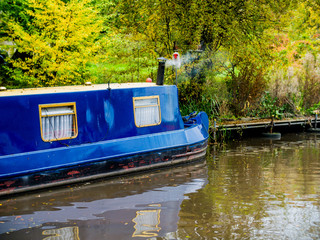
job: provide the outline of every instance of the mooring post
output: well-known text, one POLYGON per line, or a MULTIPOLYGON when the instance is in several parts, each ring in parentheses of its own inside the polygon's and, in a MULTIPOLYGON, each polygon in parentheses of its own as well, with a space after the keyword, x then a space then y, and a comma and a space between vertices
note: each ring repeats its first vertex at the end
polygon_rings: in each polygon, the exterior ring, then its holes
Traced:
POLYGON ((315 128, 317 128, 317 112, 315 115, 315 128))
POLYGON ((216 119, 214 119, 214 143, 216 143, 216 119))
POLYGON ((270 133, 273 133, 274 117, 272 114, 271 121, 270 133))

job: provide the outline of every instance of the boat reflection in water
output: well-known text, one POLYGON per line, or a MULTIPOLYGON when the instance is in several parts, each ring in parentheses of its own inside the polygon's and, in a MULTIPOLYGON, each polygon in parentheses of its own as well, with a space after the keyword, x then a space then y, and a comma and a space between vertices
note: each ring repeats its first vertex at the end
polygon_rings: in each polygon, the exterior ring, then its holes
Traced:
POLYGON ((178 214, 183 200, 188 198, 187 195, 203 188, 207 180, 207 172, 204 160, 193 164, 180 166, 173 169, 163 169, 159 171, 121 178, 90 183, 65 188, 53 189, 47 192, 38 192, 10 199, 0 200, 0 239, 132 239, 143 239, 157 237, 169 237, 177 231, 178 214))
MULTIPOLYGON (((136 212, 136 217, 132 220, 135 224, 134 229, 136 230, 135 231, 132 236, 135 237, 154 237, 159 235, 157 234, 161 229, 161 227, 159 227, 160 223, 160 215, 161 209, 156 209, 154 210, 140 210, 136 212)), ((161 207, 161 204, 151 204, 153 205, 148 205, 151 207, 161 207)))
POLYGON ((46 235, 50 236, 43 239, 53 239, 56 237, 60 239, 66 239, 75 240, 79 239, 79 228, 77 227, 63 227, 65 228, 54 229, 44 230, 42 233, 42 235, 46 235))

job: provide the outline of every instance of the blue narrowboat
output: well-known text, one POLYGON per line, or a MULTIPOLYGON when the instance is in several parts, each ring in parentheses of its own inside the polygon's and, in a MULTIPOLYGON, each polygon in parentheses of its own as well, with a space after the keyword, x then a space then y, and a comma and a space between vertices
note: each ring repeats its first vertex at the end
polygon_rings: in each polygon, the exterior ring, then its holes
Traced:
POLYGON ((0 92, 0 196, 48 187, 105 177, 154 168, 190 161, 204 157, 207 146, 209 121, 206 113, 202 112, 181 118, 178 102, 178 88, 173 85, 158 85, 154 83, 130 83, 128 84, 106 84, 29 89, 9 90, 0 92))

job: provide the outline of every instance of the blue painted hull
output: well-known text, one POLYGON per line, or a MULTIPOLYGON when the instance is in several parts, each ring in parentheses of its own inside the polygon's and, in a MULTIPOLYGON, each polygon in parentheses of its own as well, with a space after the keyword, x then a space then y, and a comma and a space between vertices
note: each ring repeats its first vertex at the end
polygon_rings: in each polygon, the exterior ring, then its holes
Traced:
POLYGON ((22 192, 44 188, 51 187, 79 182, 88 181, 100 178, 109 177, 141 171, 149 170, 155 168, 161 168, 189 162, 204 158, 206 153, 207 141, 189 146, 187 146, 143 153, 122 157, 123 156, 98 161, 90 162, 62 167, 57 169, 45 170, 38 172, 31 173, 20 176, 16 176, 2 179, 0 183, 0 196, 9 194, 22 192))
POLYGON ((0 154, 0 195, 4 195, 46 187, 65 184, 121 174, 191 161, 203 157, 206 151, 208 135, 208 119, 206 114, 202 112, 183 123, 177 103, 177 92, 175 87, 159 87, 106 91, 82 92, 78 93, 48 94, 13 97, 12 96, 0 98, 1 108, 20 108, 19 112, 26 112, 23 129, 29 126, 26 130, 20 129, 20 124, 11 123, 10 118, 11 110, 8 118, 2 119, 0 123, 0 154), (79 136, 74 139, 70 139, 53 142, 44 142, 36 129, 39 128, 39 122, 35 116, 39 114, 36 107, 40 104, 57 101, 62 102, 76 101, 78 109, 79 136), (132 97, 143 97, 156 94, 160 96, 161 108, 161 123, 157 126, 140 128, 133 126, 132 97), (113 93, 116 100, 128 104, 116 106, 112 96, 113 93), (106 129, 108 136, 100 129, 106 129), (122 112, 117 110, 121 106, 122 112), (104 111, 98 109, 99 105, 104 111), (85 106, 79 108, 81 104, 85 106))

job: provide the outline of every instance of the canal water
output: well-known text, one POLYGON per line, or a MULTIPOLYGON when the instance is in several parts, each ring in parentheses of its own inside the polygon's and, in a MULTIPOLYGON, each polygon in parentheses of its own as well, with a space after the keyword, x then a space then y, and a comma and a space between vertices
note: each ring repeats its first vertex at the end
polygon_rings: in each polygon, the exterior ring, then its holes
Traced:
POLYGON ((230 143, 219 147, 215 146, 208 149, 207 159, 192 164, 179 166, 172 169, 163 169, 131 176, 80 184, 31 193, 0 200, 0 239, 60 239, 169 239, 320 239, 320 135, 301 133, 283 135, 281 140, 274 140, 259 138, 252 138, 230 143))

